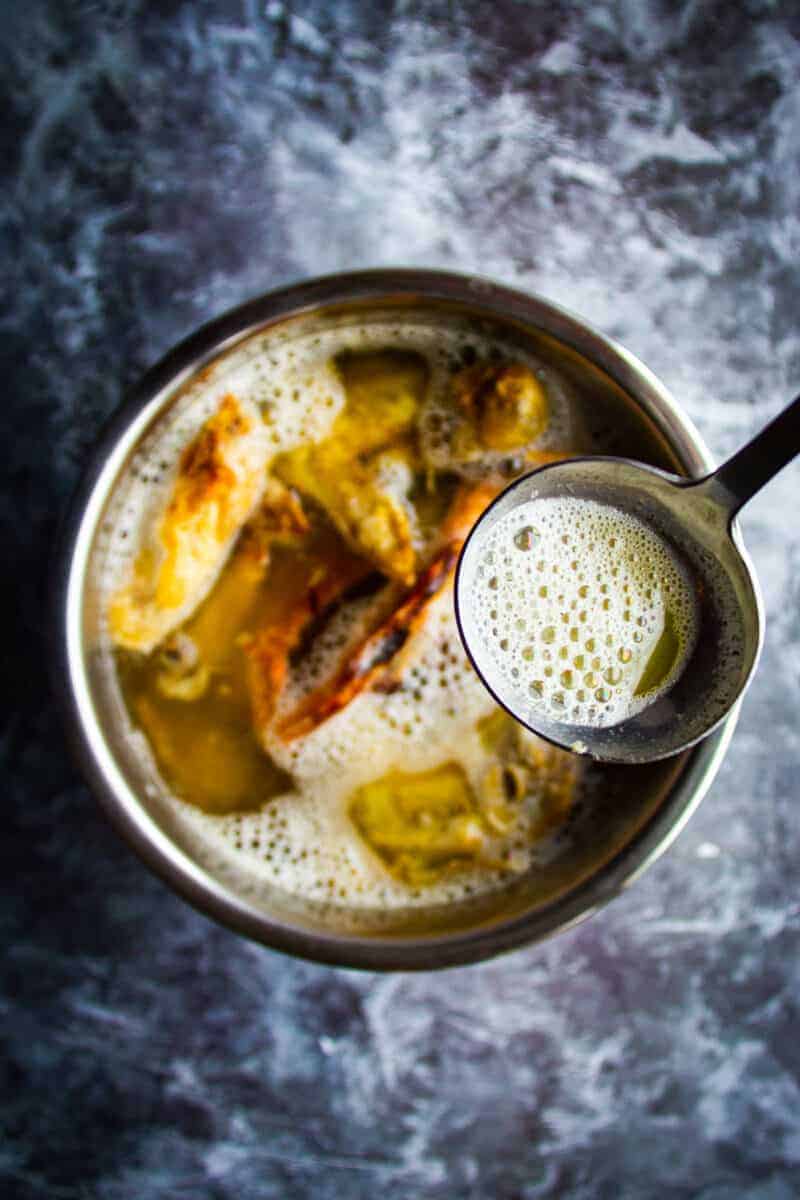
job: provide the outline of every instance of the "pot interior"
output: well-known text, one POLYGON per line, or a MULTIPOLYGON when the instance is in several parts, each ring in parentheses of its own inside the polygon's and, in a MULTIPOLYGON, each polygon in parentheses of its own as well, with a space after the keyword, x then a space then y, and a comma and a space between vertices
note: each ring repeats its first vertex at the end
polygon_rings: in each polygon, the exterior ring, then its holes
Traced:
MULTIPOLYGON (((365 303, 348 301, 252 323, 241 335, 229 337, 223 350, 209 345, 152 395, 99 471, 99 479, 81 531, 86 551, 78 585, 82 618, 80 652, 86 687, 82 700, 82 722, 92 728, 91 744, 105 747, 100 773, 106 806, 160 873, 206 910, 270 944, 286 945, 286 934, 300 937, 290 948, 346 963, 359 958, 345 949, 361 942, 390 945, 475 932, 478 937, 466 958, 481 957, 480 931, 496 929, 519 917, 538 919, 537 936, 562 924, 569 901, 580 887, 586 910, 594 905, 591 881, 628 851, 657 817, 662 825, 679 820, 690 799, 676 799, 691 763, 712 751, 707 744, 676 758, 645 766, 593 768, 585 799, 568 820, 555 854, 506 886, 475 899, 423 908, 375 909, 306 902, 273 886, 243 886, 233 859, 200 853, 187 825, 164 800, 163 787, 130 738, 130 724, 104 638, 100 587, 108 528, 139 440, 188 396, 200 373, 218 372, 249 347, 351 326, 365 319, 365 303), (302 942, 305 933, 317 939, 316 947, 302 942), (339 949, 320 950, 319 939, 339 949)), ((674 441, 675 414, 665 417, 658 410, 657 384, 643 378, 637 399, 563 333, 563 319, 550 320, 548 306, 541 305, 541 321, 498 315, 477 303, 396 295, 369 300, 369 324, 385 323, 387 345, 392 343, 392 329, 413 315, 416 322, 436 324, 445 317, 473 326, 476 336, 499 330, 507 341, 529 350, 565 377, 594 452, 623 455, 681 473, 697 472, 703 450, 692 445, 692 432, 683 430, 683 446, 674 441)), ((620 362, 619 378, 631 378, 630 362, 620 362)), ((605 361, 615 353, 603 342, 605 361)))

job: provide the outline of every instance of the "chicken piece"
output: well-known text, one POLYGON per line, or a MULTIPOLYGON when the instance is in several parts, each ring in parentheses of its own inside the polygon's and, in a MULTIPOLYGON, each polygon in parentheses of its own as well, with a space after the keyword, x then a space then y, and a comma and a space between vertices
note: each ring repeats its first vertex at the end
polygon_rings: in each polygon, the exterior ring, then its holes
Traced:
POLYGON ((347 706, 353 699, 367 688, 380 686, 390 664, 397 671, 399 654, 424 621, 431 602, 443 589, 452 585, 453 574, 461 547, 473 523, 496 493, 497 488, 483 484, 473 487, 463 486, 456 495, 442 530, 440 549, 395 610, 366 638, 346 655, 334 677, 326 684, 311 694, 279 722, 277 729, 279 735, 286 743, 306 735, 347 706))
POLYGON ((107 612, 112 640, 120 647, 148 653, 188 617, 209 592, 229 554, 237 534, 251 515, 264 491, 269 450, 268 436, 255 406, 228 393, 183 452, 169 498, 148 529, 128 577, 112 598, 107 612))
POLYGON ((460 549, 473 526, 504 485, 501 481, 486 480, 475 484, 461 484, 454 496, 440 533, 440 538, 447 541, 451 540, 457 542, 460 549))
POLYGON ((575 757, 546 744, 520 727, 502 711, 480 721, 477 728, 490 755, 477 789, 472 788, 461 765, 450 761, 414 775, 395 770, 360 787, 349 800, 349 815, 360 835, 393 877, 410 887, 424 886, 476 864, 503 872, 524 870, 529 860, 515 851, 508 838, 522 827, 531 843, 551 833, 563 823, 574 801, 580 767, 575 757))
POLYGON ((413 446, 407 441, 375 454, 367 460, 365 466, 369 479, 366 498, 364 502, 365 518, 362 524, 361 542, 363 546, 371 543, 375 548, 375 556, 367 554, 384 573, 405 583, 412 581, 417 567, 417 551, 422 539, 417 513, 410 499, 415 483, 415 466, 416 454, 413 446), (386 514, 383 519, 386 532, 382 534, 380 523, 372 529, 368 514, 370 502, 374 505, 373 511, 386 514))
POLYGON ((348 655, 332 681, 310 695, 298 707, 279 722, 277 729, 279 735, 286 743, 306 735, 348 705, 352 699, 376 681, 410 638, 415 628, 422 622, 430 602, 450 580, 459 552, 458 545, 451 544, 440 551, 398 608, 348 655))
POLYGON ((286 547, 297 546, 311 532, 309 520, 296 493, 270 474, 267 479, 262 500, 245 527, 242 537, 242 550, 256 560, 264 570, 268 566, 272 546, 278 545, 286 547))
MULTIPOLYGON (((350 458, 346 444, 332 441, 316 447, 305 447, 282 457, 276 468, 283 480, 302 494, 313 498, 324 510, 346 542, 389 577, 406 584, 414 580, 417 556, 415 545, 418 535, 413 509, 403 491, 402 467, 393 480, 386 478, 390 455, 401 465, 402 451, 384 452, 364 462, 350 458)), ((411 486, 410 470, 406 476, 406 487, 411 486)))
POLYGON ((480 857, 487 843, 487 835, 470 786, 462 768, 451 761, 428 771, 415 774, 392 772, 359 788, 350 800, 349 815, 359 833, 391 874, 408 886, 421 886, 435 881, 443 875, 463 868, 480 857))
POLYGON ((428 366, 418 355, 391 351, 339 355, 336 361, 346 390, 346 402, 326 439, 282 455, 276 462, 275 471, 285 483, 317 501, 349 545, 391 578, 409 586, 416 575, 418 531, 414 511, 407 495, 413 482, 412 449, 409 440, 427 384, 428 366))
POLYGON ((262 588, 274 546, 297 547, 310 532, 310 525, 296 496, 277 481, 270 479, 258 508, 244 528, 227 566, 206 600, 185 624, 162 642, 157 656, 158 670, 155 684, 163 696, 192 702, 204 694, 214 674, 230 678, 234 660, 240 654, 235 645, 238 630, 258 611, 262 588))
POLYGON ((373 573, 368 563, 351 555, 344 555, 311 569, 298 593, 288 599, 282 618, 268 623, 255 633, 244 646, 247 659, 247 683, 250 696, 253 721, 257 733, 263 732, 272 722, 277 702, 283 690, 288 672, 290 654, 299 644, 310 623, 373 573))
POLYGON ((453 453, 457 460, 468 460, 487 451, 508 452, 525 448, 545 431, 549 422, 548 402, 544 388, 530 368, 521 363, 499 364, 477 363, 456 373, 451 381, 451 398, 461 419, 453 432, 453 453))

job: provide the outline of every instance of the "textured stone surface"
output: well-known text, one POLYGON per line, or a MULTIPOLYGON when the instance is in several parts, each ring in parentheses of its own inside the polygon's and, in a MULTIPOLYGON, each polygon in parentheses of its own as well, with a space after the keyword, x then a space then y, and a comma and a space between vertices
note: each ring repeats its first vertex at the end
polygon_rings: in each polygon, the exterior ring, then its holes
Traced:
POLYGON ((623 341, 675 389, 717 455, 733 449, 781 406, 800 384, 800 22, 795 5, 760 0, 406 3, 99 0, 72 4, 31 0, 2 7, 2 240, 7 303, 2 314, 5 593, 4 673, 14 687, 2 741, 4 774, 0 1192, 21 1200, 321 1197, 634 1197, 790 1200, 800 1183, 800 1044, 797 1039, 800 824, 796 810, 800 676, 798 466, 792 467, 754 502, 743 523, 764 584, 769 624, 765 654, 725 765, 709 797, 671 852, 605 912, 558 940, 475 969, 383 978, 310 966, 247 944, 195 914, 145 871, 107 827, 68 760, 47 691, 42 641, 48 552, 59 512, 99 426, 140 371, 201 321, 263 289, 312 273, 393 262, 480 271, 562 301, 623 341))

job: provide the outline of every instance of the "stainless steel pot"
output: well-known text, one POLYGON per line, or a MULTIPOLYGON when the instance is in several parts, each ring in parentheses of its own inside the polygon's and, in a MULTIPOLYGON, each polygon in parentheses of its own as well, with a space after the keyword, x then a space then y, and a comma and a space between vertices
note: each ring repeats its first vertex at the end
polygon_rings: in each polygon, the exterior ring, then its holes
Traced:
POLYGON ((588 422, 606 439, 608 452, 627 453, 691 476, 707 472, 714 465, 695 428, 653 374, 631 354, 558 306, 480 278, 416 270, 378 270, 322 278, 265 295, 211 322, 172 351, 144 378, 99 440, 65 523, 58 556, 55 680, 72 740, 86 776, 115 827, 157 874, 203 912, 263 944, 327 963, 378 969, 425 969, 475 961, 554 934, 589 916, 629 884, 669 846, 705 794, 719 767, 736 721, 736 712, 711 736, 687 754, 647 768, 627 767, 609 771, 607 797, 588 832, 558 862, 480 900, 386 916, 304 906, 279 891, 252 897, 237 889, 235 881, 193 855, 153 801, 142 772, 121 735, 119 709, 95 667, 99 634, 96 592, 97 557, 104 519, 116 486, 142 437, 197 372, 261 331, 305 332, 370 316, 389 321, 405 314, 454 314, 481 327, 498 327, 559 366, 582 398, 588 422))

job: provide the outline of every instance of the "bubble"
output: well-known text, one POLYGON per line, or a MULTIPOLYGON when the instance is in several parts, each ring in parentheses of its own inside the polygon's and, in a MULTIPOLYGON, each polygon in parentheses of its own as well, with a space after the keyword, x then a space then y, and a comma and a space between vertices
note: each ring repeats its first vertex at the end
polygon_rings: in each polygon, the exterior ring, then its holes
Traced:
POLYGON ((530 551, 539 540, 539 532, 532 526, 525 526, 516 533, 513 540, 516 548, 521 551, 530 551))

